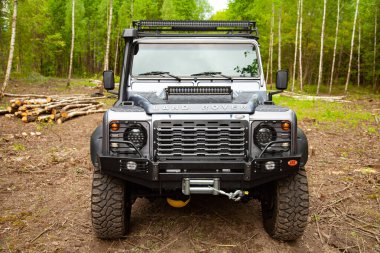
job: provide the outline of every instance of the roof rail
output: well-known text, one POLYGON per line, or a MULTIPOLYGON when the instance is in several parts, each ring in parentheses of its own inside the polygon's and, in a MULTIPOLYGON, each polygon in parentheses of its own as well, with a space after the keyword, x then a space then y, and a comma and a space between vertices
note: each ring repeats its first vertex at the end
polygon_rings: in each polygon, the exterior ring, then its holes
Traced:
POLYGON ((133 21, 133 26, 136 30, 137 33, 132 33, 138 37, 146 37, 150 36, 167 37, 171 36, 180 37, 193 37, 196 33, 196 36, 209 37, 246 37, 258 39, 258 30, 254 21, 211 21, 169 20, 143 20, 139 21, 133 21))

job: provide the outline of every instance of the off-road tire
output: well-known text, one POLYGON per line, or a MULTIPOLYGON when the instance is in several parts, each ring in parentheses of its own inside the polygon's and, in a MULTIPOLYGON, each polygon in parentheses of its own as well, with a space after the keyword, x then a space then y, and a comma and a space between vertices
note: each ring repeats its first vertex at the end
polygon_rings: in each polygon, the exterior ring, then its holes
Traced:
POLYGON ((307 178, 305 170, 301 169, 298 173, 270 184, 263 188, 263 197, 261 201, 263 220, 265 230, 275 239, 283 241, 288 241, 295 240, 302 235, 307 225, 309 210, 309 199, 307 178))
POLYGON ((97 237, 103 239, 116 239, 125 235, 129 229, 131 210, 131 198, 123 181, 111 176, 101 173, 99 168, 96 165, 94 168, 92 188, 91 205, 92 222, 94 231, 97 237))

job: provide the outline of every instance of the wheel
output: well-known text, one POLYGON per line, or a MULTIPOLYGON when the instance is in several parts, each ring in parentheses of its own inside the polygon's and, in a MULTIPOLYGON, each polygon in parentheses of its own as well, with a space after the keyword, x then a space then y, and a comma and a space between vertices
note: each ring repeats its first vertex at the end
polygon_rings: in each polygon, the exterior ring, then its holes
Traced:
POLYGON ((103 239, 114 239, 122 237, 127 233, 129 229, 131 210, 131 197, 123 181, 108 175, 102 174, 99 168, 95 167, 94 168, 92 188, 91 205, 91 211, 93 228, 97 237, 103 239))
POLYGON ((270 184, 265 186, 263 190, 261 203, 264 227, 268 234, 275 239, 286 241, 296 240, 298 238, 302 235, 307 225, 309 210, 309 199, 307 178, 305 170, 301 169, 298 173, 289 177, 270 184))

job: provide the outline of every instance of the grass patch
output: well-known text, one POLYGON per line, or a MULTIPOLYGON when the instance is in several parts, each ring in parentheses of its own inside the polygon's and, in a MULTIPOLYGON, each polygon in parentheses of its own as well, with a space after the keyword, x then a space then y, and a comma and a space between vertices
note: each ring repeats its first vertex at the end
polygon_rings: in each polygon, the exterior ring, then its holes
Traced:
MULTIPOLYGON (((362 124, 362 123, 375 122, 373 115, 365 109, 363 105, 354 102, 350 103, 329 102, 317 100, 298 100, 293 98, 280 96, 275 96, 274 99, 275 103, 282 106, 288 107, 295 111, 299 120, 310 119, 314 119, 318 122, 337 123, 341 123, 350 127, 354 126, 358 126, 362 124)), ((369 131, 376 131, 372 127, 369 131)))
POLYGON ((12 145, 14 151, 25 151, 26 149, 24 145, 19 143, 16 143, 12 145))

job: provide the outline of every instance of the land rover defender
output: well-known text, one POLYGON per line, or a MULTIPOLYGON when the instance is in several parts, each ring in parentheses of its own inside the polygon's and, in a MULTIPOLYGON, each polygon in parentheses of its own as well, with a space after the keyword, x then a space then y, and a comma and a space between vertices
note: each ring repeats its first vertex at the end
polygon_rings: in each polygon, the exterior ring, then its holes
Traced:
MULTIPOLYGON (((309 201, 305 167, 308 157, 308 143, 305 134, 297 126, 296 114, 291 109, 273 104, 272 96, 287 88, 288 74, 284 69, 277 72, 276 91, 268 92, 264 76, 256 23, 248 21, 151 21, 133 21, 133 28, 124 30, 125 45, 117 102, 104 115, 103 122, 93 133, 91 140, 91 159, 94 167, 91 206, 93 228, 99 238, 110 239, 122 237, 129 229, 132 206, 136 198, 145 197, 149 199, 167 198, 169 204, 176 207, 185 206, 194 194, 225 195, 227 200, 247 202, 257 198, 261 203, 264 228, 273 238, 281 240, 294 240, 302 235, 307 225, 309 201)), ((113 71, 104 71, 103 76, 104 88, 112 91, 115 87, 113 71)))

